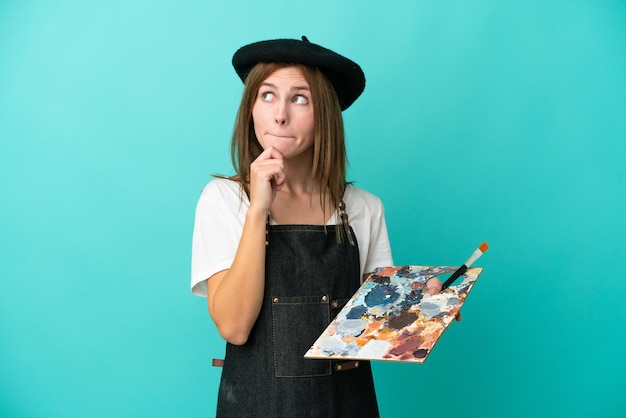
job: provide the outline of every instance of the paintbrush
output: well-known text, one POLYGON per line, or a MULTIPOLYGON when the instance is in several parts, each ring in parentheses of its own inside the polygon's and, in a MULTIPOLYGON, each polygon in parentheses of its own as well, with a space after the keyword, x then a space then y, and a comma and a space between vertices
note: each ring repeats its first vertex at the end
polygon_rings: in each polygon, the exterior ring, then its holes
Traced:
POLYGON ((487 243, 483 242, 473 253, 467 261, 460 267, 444 282, 442 286, 442 290, 444 290, 452 284, 457 278, 465 273, 468 269, 489 247, 487 243))

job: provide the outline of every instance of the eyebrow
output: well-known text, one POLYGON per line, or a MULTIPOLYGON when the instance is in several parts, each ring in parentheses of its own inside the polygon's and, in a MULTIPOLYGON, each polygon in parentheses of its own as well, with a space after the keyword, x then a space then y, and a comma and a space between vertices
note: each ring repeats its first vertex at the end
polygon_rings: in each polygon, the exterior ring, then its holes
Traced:
MULTIPOLYGON (((310 88, 307 86, 295 86, 290 89, 292 91, 297 91, 301 90, 310 91, 310 88)), ((274 84, 269 82, 263 82, 261 85, 261 87, 265 86, 270 87, 275 89, 279 88, 274 84)))

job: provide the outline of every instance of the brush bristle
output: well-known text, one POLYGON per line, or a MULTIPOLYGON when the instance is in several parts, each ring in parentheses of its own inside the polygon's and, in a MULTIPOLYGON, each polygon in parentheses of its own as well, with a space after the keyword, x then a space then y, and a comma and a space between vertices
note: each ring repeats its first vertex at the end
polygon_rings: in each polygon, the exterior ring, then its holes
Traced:
POLYGON ((483 242, 479 247, 480 251, 484 253, 489 247, 489 245, 485 242, 483 242))

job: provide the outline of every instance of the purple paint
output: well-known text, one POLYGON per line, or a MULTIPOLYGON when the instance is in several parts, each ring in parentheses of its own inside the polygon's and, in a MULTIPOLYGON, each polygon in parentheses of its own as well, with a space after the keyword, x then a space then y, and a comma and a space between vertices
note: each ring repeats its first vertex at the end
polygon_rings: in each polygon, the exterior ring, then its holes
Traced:
POLYGON ((429 351, 425 349, 417 349, 413 354, 415 358, 424 358, 428 355, 429 351))

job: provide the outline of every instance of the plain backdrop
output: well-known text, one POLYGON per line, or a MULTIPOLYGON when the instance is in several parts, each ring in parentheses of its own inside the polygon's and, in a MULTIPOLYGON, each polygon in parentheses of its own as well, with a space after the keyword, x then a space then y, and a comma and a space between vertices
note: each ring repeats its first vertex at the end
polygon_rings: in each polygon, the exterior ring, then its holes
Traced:
POLYGON ((350 162, 349 179, 383 199, 396 264, 459 265, 484 240, 492 247, 477 263, 485 269, 463 311, 463 322, 452 324, 424 365, 374 363, 374 371, 382 417, 625 417, 626 288, 624 272, 626 117, 626 2, 619 0, 478 0, 365 2, 354 0, 285 1, 1 0, 0 9, 0 417, 213 417, 220 371, 211 367, 211 359, 223 357, 224 347, 207 313, 206 300, 190 294, 190 250, 194 211, 198 195, 213 173, 232 174, 228 145, 242 86, 230 64, 233 52, 242 45, 263 39, 308 37, 357 61, 364 68, 368 83, 363 96, 344 113, 350 162))

